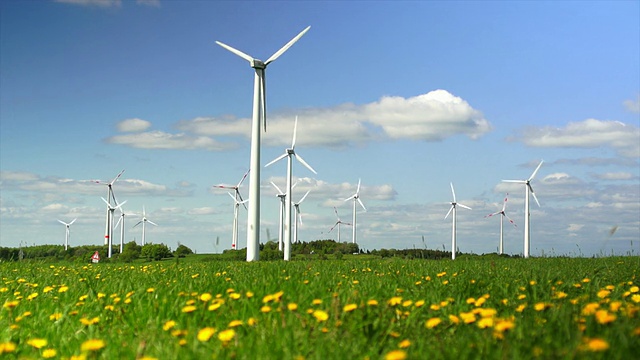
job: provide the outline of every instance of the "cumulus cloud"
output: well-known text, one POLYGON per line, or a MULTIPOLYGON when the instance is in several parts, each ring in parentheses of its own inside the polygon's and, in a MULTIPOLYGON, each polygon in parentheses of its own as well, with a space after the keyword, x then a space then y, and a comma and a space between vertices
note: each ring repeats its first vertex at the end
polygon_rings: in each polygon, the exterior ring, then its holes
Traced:
POLYGON ((74 5, 87 6, 91 6, 103 8, 119 8, 122 4, 122 0, 53 0, 58 3, 62 3, 74 5))
POLYGON ((536 128, 532 127, 525 130, 519 139, 527 145, 534 147, 560 147, 593 148, 604 146, 610 147, 616 150, 622 156, 635 158, 640 157, 640 128, 617 121, 605 121, 594 119, 589 119, 579 122, 570 122, 565 128, 549 127, 536 128))
POLYGON ((634 113, 640 113, 640 95, 638 95, 638 97, 634 100, 626 100, 624 101, 624 105, 627 110, 628 111, 634 113))
POLYGON ((145 120, 137 118, 132 118, 130 119, 126 119, 118 123, 116 126, 119 132, 139 132, 144 131, 151 127, 151 123, 145 120))
POLYGON ((119 135, 114 136, 104 139, 106 143, 123 145, 135 148, 152 149, 176 149, 199 150, 205 150, 220 151, 229 150, 237 147, 236 144, 219 142, 211 138, 204 136, 191 136, 183 133, 173 134, 160 131, 151 131, 147 132, 119 135))

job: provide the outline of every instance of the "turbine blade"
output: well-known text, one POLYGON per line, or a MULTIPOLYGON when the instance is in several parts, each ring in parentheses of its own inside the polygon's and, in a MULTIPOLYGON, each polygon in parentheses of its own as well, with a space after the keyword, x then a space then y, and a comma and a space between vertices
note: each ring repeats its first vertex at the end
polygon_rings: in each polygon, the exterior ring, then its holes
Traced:
POLYGON ((471 208, 465 205, 458 203, 456 204, 459 206, 460 206, 469 210, 473 210, 471 208))
POLYGON ((539 207, 540 207, 540 204, 534 192, 532 186, 528 184, 531 194, 539 207))
POLYGON ((216 41, 216 45, 217 44, 222 47, 235 54, 246 60, 252 64, 254 60, 252 57, 234 48, 219 41, 216 41))
POLYGON ((285 52, 296 42, 310 29, 310 25, 296 36, 270 57, 265 63, 265 66, 274 61, 285 52))
POLYGON ((271 184, 275 187, 275 189, 278 191, 279 195, 285 195, 279 187, 272 181, 271 180, 271 184))
POLYGON ((155 226, 159 226, 157 224, 149 220, 147 220, 147 222, 155 226))
POLYGON ((294 152, 294 155, 296 159, 300 162, 307 168, 312 172, 315 174, 317 174, 317 173, 303 158, 294 152))
POLYGON ((351 197, 347 198, 344 200, 345 202, 353 199, 356 198, 356 194, 352 195, 351 197))
POLYGON ((291 148, 294 149, 295 149, 296 138, 297 130, 298 116, 295 117, 294 128, 292 142, 291 148))
POLYGON ((64 222, 58 219, 57 220, 57 221, 66 226, 67 224, 64 222))
POLYGON ((357 201, 366 213, 367 210, 363 204, 359 197, 355 199, 357 200, 357 201))
POLYGON ((453 197, 453 201, 454 203, 456 202, 456 198, 454 188, 452 182, 450 184, 453 197))
POLYGON ((69 224, 70 225, 72 225, 77 219, 78 218, 74 218, 69 224))
POLYGON ((239 188, 245 179, 248 175, 250 171, 250 168, 243 176, 239 182, 236 187, 238 187, 239 188))
POLYGON ((444 218, 444 219, 448 219, 447 218, 452 211, 454 207, 453 205, 452 205, 444 218))
POLYGON ((485 218, 494 216, 503 213, 500 211, 498 212, 492 213, 485 216, 485 218))
POLYGON ((334 205, 333 209, 334 207, 334 211, 338 220, 339 223, 340 221, 340 219, 336 208, 334 205))
POLYGON ((510 223, 514 225, 514 227, 518 228, 517 227, 517 226, 514 221, 505 214, 503 214, 508 220, 510 223))
POLYGON ((120 216, 115 226, 114 225, 114 229, 117 229, 120 223, 121 223, 122 217, 123 216, 120 216))
POLYGON ((502 182, 513 183, 517 183, 526 184, 526 180, 502 180, 502 182))
POLYGON ((125 204, 128 200, 123 201, 122 203, 118 204, 116 202, 117 206, 113 208, 115 209, 113 210, 118 209, 122 210, 121 207, 121 206, 125 204))
POLYGON ((302 203, 306 198, 310 191, 311 190, 308 190, 298 203, 298 205, 302 203))
POLYGON ((113 185, 120 177, 124 172, 125 170, 123 169, 109 184, 113 185))
POLYGON ((332 226, 328 232, 330 233, 340 222, 339 221, 337 222, 332 226))
POLYGON ((261 110, 263 123, 264 127, 264 131, 266 132, 267 127, 266 98, 266 73, 263 68, 259 71, 261 72, 260 80, 260 92, 261 110))
POLYGON ((361 180, 360 178, 357 186, 356 196, 359 195, 360 188, 361 184, 361 180))
POLYGON ((270 162, 265 165, 265 167, 267 167, 286 157, 288 156, 288 153, 285 152, 285 153, 279 156, 270 162))
POLYGON ((543 160, 541 160, 539 164, 534 171, 528 180, 529 181, 531 181, 535 176, 543 163, 543 160))
POLYGON ((110 205, 108 201, 107 203, 107 200, 102 197, 101 198, 105 204, 109 205, 108 206, 110 210, 111 208, 111 203, 110 205))
POLYGON ((134 228, 143 222, 141 219, 139 222, 135 224, 132 228, 134 228))
POLYGON ((238 204, 239 203, 237 198, 232 195, 232 194, 228 192, 227 194, 233 199, 236 204, 238 204))
POLYGON ((503 204, 502 211, 503 212, 505 211, 507 202, 508 200, 508 193, 506 193, 503 204))

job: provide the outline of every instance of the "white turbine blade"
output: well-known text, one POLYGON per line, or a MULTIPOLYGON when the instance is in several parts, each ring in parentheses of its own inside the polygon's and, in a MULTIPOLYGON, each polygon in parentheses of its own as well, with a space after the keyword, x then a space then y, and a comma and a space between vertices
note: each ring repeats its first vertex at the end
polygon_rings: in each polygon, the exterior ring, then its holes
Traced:
POLYGON ((147 220, 147 222, 155 226, 159 226, 157 224, 149 220, 147 220))
POLYGON ((367 210, 363 204, 359 197, 355 199, 357 200, 357 201, 366 213, 367 210))
POLYGON ((116 210, 114 209, 118 209, 122 210, 121 207, 121 206, 125 204, 128 200, 123 201, 122 203, 118 204, 116 202, 117 206, 112 209, 116 210))
POLYGON ((219 41, 215 41, 217 42, 215 43, 240 57, 248 61, 252 64, 254 60, 252 57, 234 48, 219 41))
POLYGON ((265 133, 267 128, 266 110, 267 106, 266 105, 266 73, 264 69, 260 69, 260 95, 261 107, 262 117, 264 128, 265 133))
POLYGON ((526 183, 526 181, 524 180, 502 180, 502 182, 513 183, 527 184, 526 183))
POLYGON ((485 218, 494 216, 502 213, 502 211, 500 211, 498 212, 492 213, 485 216, 485 218))
POLYGON ((308 190, 298 203, 298 205, 302 203, 306 198, 310 191, 311 190, 308 190))
POLYGON ((250 171, 249 169, 243 176, 239 182, 236 187, 239 188, 249 173, 250 171))
POLYGON ((329 233, 339 224, 340 224, 340 221, 337 222, 330 228, 329 233))
POLYGON ((265 165, 265 167, 267 167, 286 157, 289 155, 286 153, 282 154, 284 155, 279 156, 270 162, 265 165))
POLYGON ((310 29, 310 26, 306 28, 295 37, 291 40, 279 50, 275 53, 265 62, 265 66, 274 61, 285 52, 296 42, 310 29))
POLYGON ((469 210, 473 210, 471 208, 465 205, 458 203, 457 204, 457 205, 469 210))
POLYGON ((143 222, 143 220, 140 220, 139 222, 135 224, 132 228, 134 228, 143 222))
POLYGON ((529 181, 531 181, 535 176, 543 163, 543 160, 541 160, 539 164, 534 171, 528 180, 529 181))
POLYGON ((453 197, 453 201, 454 203, 456 202, 456 198, 454 188, 452 182, 450 184, 453 197))
POLYGON ((298 206, 296 206, 297 211, 298 219, 297 219, 300 225, 304 224, 303 223, 302 220, 302 214, 298 206))
POLYGON ((107 204, 110 210, 112 208, 111 205, 112 204, 108 204, 110 203, 102 197, 101 198, 105 204, 107 204))
POLYGON ((64 222, 58 219, 57 220, 57 221, 66 226, 69 225, 64 222))
POLYGON ((356 196, 359 195, 360 188, 361 184, 361 180, 360 178, 357 186, 356 196))
POLYGON ((228 192, 227 194, 233 199, 236 204, 239 204, 238 199, 236 199, 236 197, 230 193, 228 192))
POLYGON ((514 225, 514 227, 518 228, 517 227, 517 226, 514 221, 505 214, 503 214, 508 220, 510 223, 514 225))
POLYGON ((534 192, 532 186, 528 184, 531 194, 533 197, 538 206, 540 207, 540 204, 534 192))
POLYGON ((109 183, 112 185, 117 181, 124 172, 125 171, 124 169, 109 183))
POLYGON ((278 191, 279 195, 284 195, 284 194, 280 188, 272 181, 271 180, 271 184, 275 187, 275 189, 278 191))
POLYGON ((78 218, 74 218, 69 224, 70 225, 72 225, 77 219, 78 218))
POLYGON ((117 229, 123 218, 124 217, 120 216, 115 226, 114 225, 114 229, 117 229))
POLYGON ((351 197, 347 198, 344 200, 345 202, 353 199, 356 198, 356 194, 352 195, 351 197))
POLYGON ((296 138, 297 130, 298 116, 295 117, 294 128, 292 142, 291 148, 294 149, 295 149, 296 138))
POLYGON ((294 152, 294 155, 296 159, 300 162, 312 172, 315 174, 317 174, 317 173, 303 158, 294 152))
POLYGON ((336 208, 334 205, 334 211, 338 220, 339 223, 340 221, 340 219, 336 208))
POLYGON ((447 218, 454 208, 453 204, 451 207, 444 218, 444 219, 448 219, 447 218))
POLYGON ((508 193, 506 193, 503 204, 502 211, 503 212, 505 211, 507 202, 508 200, 508 193))

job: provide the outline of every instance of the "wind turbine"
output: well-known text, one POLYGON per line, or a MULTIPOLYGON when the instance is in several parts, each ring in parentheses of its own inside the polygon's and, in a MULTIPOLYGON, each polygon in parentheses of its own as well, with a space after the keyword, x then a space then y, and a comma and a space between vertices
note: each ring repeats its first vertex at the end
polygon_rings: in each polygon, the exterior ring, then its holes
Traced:
POLYGON ((364 211, 366 211, 366 209, 362 202, 361 202, 359 194, 361 182, 360 178, 357 187, 356 193, 343 201, 347 201, 353 199, 353 213, 352 228, 353 226, 352 233, 352 243, 356 244, 356 201, 360 204, 364 211))
POLYGON ((307 27, 264 62, 254 58, 230 46, 218 41, 216 43, 231 52, 248 61, 251 67, 255 70, 254 83, 252 127, 251 150, 250 167, 251 171, 250 180, 249 198, 253 200, 249 204, 247 227, 247 261, 259 261, 260 210, 260 158, 261 136, 261 125, 263 124, 266 132, 266 67, 284 53, 308 31, 311 27, 307 27))
POLYGON ((471 208, 467 206, 460 203, 457 203, 454 188, 452 183, 450 183, 453 197, 453 201, 450 203, 451 207, 447 213, 445 219, 452 213, 452 260, 455 260, 456 248, 456 210, 457 206, 459 206, 471 210, 471 208))
POLYGON ((314 174, 318 174, 303 158, 296 153, 295 147, 297 128, 297 115, 294 124, 293 138, 291 147, 286 149, 284 153, 264 166, 267 167, 282 159, 287 158, 287 176, 286 199, 285 214, 284 237, 284 260, 286 261, 290 260, 291 228, 291 208, 292 202, 291 197, 292 191, 292 165, 294 157, 314 174))
POLYGON ((157 226, 158 225, 154 223, 146 218, 146 214, 144 206, 143 207, 143 216, 141 220, 132 227, 133 228, 134 228, 140 224, 142 223, 142 246, 144 246, 146 244, 145 239, 146 241, 145 234, 145 226, 147 222, 155 226, 157 226))
POLYGON ((505 196, 503 204, 502 210, 485 216, 485 218, 500 214, 501 215, 500 222, 500 233, 499 250, 499 254, 502 255, 503 253, 503 222, 505 216, 509 221, 512 224, 517 228, 517 226, 513 220, 507 216, 505 212, 506 206, 508 199, 508 192, 505 196))
POLYGON ((124 242, 125 234, 125 215, 135 215, 131 213, 129 214, 125 213, 121 206, 120 208, 120 217, 117 222, 114 228, 114 229, 118 228, 119 225, 122 224, 121 228, 119 252, 122 253, 123 251, 124 242))
POLYGON ((334 211, 336 215, 337 219, 336 223, 331 228, 329 231, 329 234, 337 225, 337 232, 338 230, 337 238, 337 242, 340 243, 340 236, 341 232, 340 230, 341 224, 342 224, 350 226, 353 224, 343 222, 340 218, 337 211, 336 207, 334 207, 334 211))
POLYGON ((247 170, 247 171, 240 180, 237 185, 232 185, 222 184, 214 185, 214 187, 226 189, 232 189, 234 190, 235 200, 238 201, 243 202, 242 196, 241 195, 239 191, 239 189, 247 176, 251 170, 247 170))
POLYGON ((540 208, 539 202, 536 196, 530 183, 536 175, 542 164, 544 160, 541 160, 539 164, 534 171, 530 177, 526 180, 501 180, 504 182, 516 183, 525 184, 525 213, 524 236, 524 258, 528 258, 530 253, 530 217, 529 196, 530 193, 540 208))
POLYGON ((278 247, 279 251, 283 251, 283 244, 284 230, 283 226, 286 203, 286 193, 283 193, 281 189, 273 182, 271 183, 275 188, 278 192, 277 196, 280 201, 279 217, 278 240, 278 247))
MULTIPOLYGON (((116 209, 120 209, 122 211, 121 207, 125 202, 126 204, 127 200, 119 204, 116 201, 116 206, 112 206, 108 201, 103 198, 101 198, 107 205, 108 206, 109 214, 109 225, 108 223, 109 234, 113 234, 113 214, 116 209)), ((112 254, 112 236, 109 236, 108 241, 108 258, 111 258, 112 254)))
POLYGON ((305 199, 309 193, 310 191, 309 189, 305 194, 301 199, 301 200, 296 203, 293 203, 294 209, 294 232, 293 243, 297 243, 298 241, 298 223, 302 224, 302 216, 300 211, 299 206, 305 199))
POLYGON ((68 244, 70 235, 70 226, 78 219, 76 218, 69 223, 66 223, 58 219, 58 223, 59 222, 64 225, 65 225, 66 229, 65 242, 65 252, 68 248, 68 244))
POLYGON ((110 231, 111 230, 110 225, 112 220, 110 218, 111 213, 110 211, 111 201, 112 197, 117 204, 113 191, 112 187, 114 183, 118 180, 125 170, 123 169, 114 179, 109 182, 97 180, 92 180, 94 183, 106 185, 108 190, 107 197, 108 201, 107 202, 108 207, 107 208, 106 219, 105 232, 104 245, 108 245, 110 239, 112 235, 110 231))
POLYGON ((249 200, 241 200, 243 201, 238 200, 238 198, 239 192, 235 197, 230 193, 227 194, 234 200, 234 216, 232 230, 232 249, 237 250, 238 225, 238 217, 239 207, 242 203, 244 205, 249 200))

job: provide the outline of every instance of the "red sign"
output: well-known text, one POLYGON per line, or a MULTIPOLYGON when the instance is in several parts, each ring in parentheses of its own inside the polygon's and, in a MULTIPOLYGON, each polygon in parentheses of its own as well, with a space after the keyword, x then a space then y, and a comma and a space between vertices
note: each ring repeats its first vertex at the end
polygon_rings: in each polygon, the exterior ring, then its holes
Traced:
POLYGON ((100 258, 99 256, 99 252, 97 251, 96 251, 91 258, 92 262, 96 263, 99 262, 100 258))

